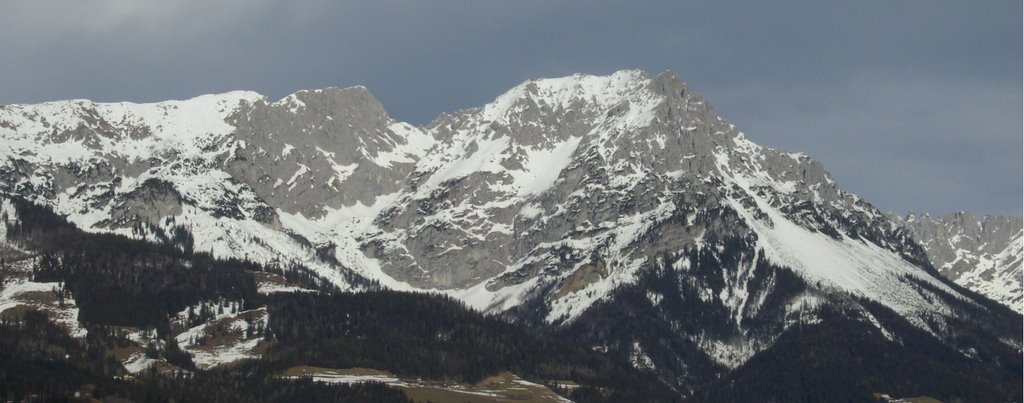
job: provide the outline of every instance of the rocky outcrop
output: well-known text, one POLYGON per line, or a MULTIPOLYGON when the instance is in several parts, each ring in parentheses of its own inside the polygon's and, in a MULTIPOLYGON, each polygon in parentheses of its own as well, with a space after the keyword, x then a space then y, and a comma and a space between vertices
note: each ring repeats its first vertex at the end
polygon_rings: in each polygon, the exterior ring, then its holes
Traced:
POLYGON ((272 104, 262 99, 237 111, 227 119, 236 129, 228 140, 228 151, 223 158, 228 173, 253 189, 257 195, 275 207, 311 218, 321 218, 327 210, 357 204, 372 205, 377 196, 398 191, 401 182, 412 169, 424 147, 431 145, 431 138, 414 127, 394 121, 388 116, 383 107, 363 86, 343 89, 334 88, 298 92, 272 104))
POLYGON ((159 226, 163 218, 179 215, 182 211, 182 199, 172 183, 154 178, 150 178, 131 191, 117 197, 111 209, 110 226, 122 228, 139 223, 146 223, 159 226))

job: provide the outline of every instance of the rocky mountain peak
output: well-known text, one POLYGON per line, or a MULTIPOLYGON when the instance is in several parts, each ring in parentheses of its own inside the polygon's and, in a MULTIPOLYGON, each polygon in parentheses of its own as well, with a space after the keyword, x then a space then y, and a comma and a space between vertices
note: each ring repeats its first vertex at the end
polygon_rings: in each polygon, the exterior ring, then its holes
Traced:
POLYGON ((321 217, 329 210, 360 204, 372 206, 378 196, 395 192, 423 152, 433 144, 433 139, 421 130, 390 118, 382 105, 364 86, 300 91, 272 103, 256 103, 251 108, 238 111, 230 120, 234 128, 232 153, 225 162, 231 175, 252 187, 259 197, 286 212, 311 217, 321 217))
POLYGON ((310 114, 318 114, 336 119, 344 119, 353 124, 357 123, 364 124, 376 121, 389 121, 390 119, 384 107, 374 95, 364 86, 356 86, 344 88, 330 87, 322 89, 302 90, 287 96, 273 103, 273 105, 286 107, 296 113, 305 108, 310 114))
POLYGON ((650 83, 651 90, 658 94, 668 97, 676 97, 681 98, 686 95, 687 86, 675 73, 670 70, 666 70, 655 77, 650 83))

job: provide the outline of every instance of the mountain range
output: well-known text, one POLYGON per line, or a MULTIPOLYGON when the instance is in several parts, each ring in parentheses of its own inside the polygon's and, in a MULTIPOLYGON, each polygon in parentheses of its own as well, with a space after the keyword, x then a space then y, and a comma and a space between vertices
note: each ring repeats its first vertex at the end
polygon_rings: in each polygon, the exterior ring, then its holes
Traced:
MULTIPOLYGON (((838 186, 819 161, 755 144, 670 71, 654 76, 633 69, 604 76, 581 75, 525 81, 484 106, 443 115, 421 127, 394 120, 365 87, 300 91, 275 102, 253 92, 235 92, 151 104, 99 103, 83 100, 0 106, 0 190, 6 198, 45 206, 86 232, 177 245, 181 250, 279 268, 295 267, 342 293, 382 289, 442 294, 484 314, 624 360, 684 398, 726 400, 771 395, 782 401, 823 398, 813 387, 785 389, 826 373, 855 368, 864 382, 841 385, 847 393, 885 392, 930 394, 945 398, 1021 398, 1021 218, 952 215, 940 221, 925 215, 891 216, 838 186), (967 379, 995 379, 968 392, 949 383, 960 368, 974 371, 967 379), (763 375, 764 371, 801 368, 790 375, 763 375), (907 368, 934 367, 928 372, 906 374, 907 368), (860 357, 853 346, 880 357, 860 357)), ((295 282, 261 282, 264 295, 302 290, 295 282)), ((8 226, 17 224, 17 209, 7 200, 8 226)), ((212 358, 211 368, 234 360, 212 358)))

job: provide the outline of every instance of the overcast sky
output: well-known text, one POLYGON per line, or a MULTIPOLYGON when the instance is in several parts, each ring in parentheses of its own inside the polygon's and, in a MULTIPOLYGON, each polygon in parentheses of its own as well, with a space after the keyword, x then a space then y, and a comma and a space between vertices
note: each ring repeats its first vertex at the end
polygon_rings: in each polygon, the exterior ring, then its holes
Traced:
POLYGON ((1022 205, 1022 1, 717 1, 371 1, 363 2, 254 0, 150 2, 127 0, 61 1, 12 1, 0 5, 0 103, 28 103, 82 97, 99 101, 156 101, 238 89, 254 90, 276 99, 300 89, 365 84, 396 118, 421 125, 443 112, 481 105, 527 78, 564 76, 574 73, 607 74, 621 69, 640 68, 653 74, 671 69, 694 90, 704 94, 720 114, 760 144, 808 154, 822 161, 843 187, 861 195, 885 211, 972 212, 1021 215, 1022 205))

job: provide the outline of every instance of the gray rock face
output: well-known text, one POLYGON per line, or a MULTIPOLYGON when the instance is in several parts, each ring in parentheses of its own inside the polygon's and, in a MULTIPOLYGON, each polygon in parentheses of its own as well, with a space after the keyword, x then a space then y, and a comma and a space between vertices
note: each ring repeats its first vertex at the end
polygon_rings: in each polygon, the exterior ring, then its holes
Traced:
POLYGON ((236 129, 230 139, 231 153, 225 157, 226 172, 254 189, 258 196, 274 206, 290 213, 300 213, 309 218, 321 218, 325 208, 337 208, 357 204, 372 205, 376 196, 397 191, 401 181, 412 169, 417 155, 403 153, 400 147, 410 145, 405 132, 396 134, 395 130, 417 130, 397 124, 388 117, 382 105, 363 86, 344 89, 333 88, 299 92, 273 104, 261 100, 237 111, 227 119, 236 129))
POLYGON ((143 222, 153 225, 159 225, 161 220, 165 218, 179 215, 182 211, 182 199, 171 183, 157 179, 149 179, 138 187, 127 193, 120 195, 112 207, 110 226, 123 227, 130 224, 143 222))
POLYGON ((910 213, 904 216, 893 216, 894 221, 910 231, 915 239, 924 247, 930 261, 940 273, 961 285, 1002 303, 1019 312, 1023 312, 1022 297, 1024 292, 1021 265, 1024 258, 1022 234, 1022 221, 1021 217, 987 216, 979 220, 972 213, 960 212, 941 217, 933 217, 927 214, 910 213))

